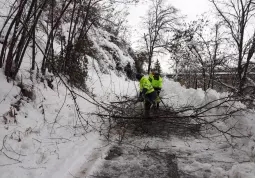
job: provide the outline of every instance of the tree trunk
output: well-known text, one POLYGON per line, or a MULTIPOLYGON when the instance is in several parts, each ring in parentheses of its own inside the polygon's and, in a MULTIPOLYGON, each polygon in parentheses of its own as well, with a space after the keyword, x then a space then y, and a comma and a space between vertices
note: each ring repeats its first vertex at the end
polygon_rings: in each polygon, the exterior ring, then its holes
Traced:
POLYGON ((19 7, 20 8, 18 12, 13 20, 14 22, 15 20, 15 25, 13 35, 10 44, 6 61, 5 68, 5 75, 8 77, 14 78, 14 74, 15 68, 13 70, 13 64, 14 50, 15 46, 18 41, 19 36, 23 30, 22 28, 19 32, 18 34, 18 32, 21 19, 23 11, 24 11, 27 0, 22 1, 24 2, 21 1, 21 3, 19 7))
MULTIPOLYGON (((3 43, 1 52, 0 57, 0 68, 4 67, 3 66, 3 65, 5 58, 5 53, 8 46, 8 42, 9 36, 12 30, 14 25, 16 26, 17 23, 17 19, 20 19, 23 9, 25 5, 25 1, 22 2, 21 0, 20 5, 18 11, 11 23, 9 27, 5 36, 5 39, 3 43)), ((11 61, 8 62, 10 63, 11 61)), ((14 29, 16 29, 15 27, 14 29)), ((11 64, 7 64, 9 65, 11 64)))
POLYGON ((54 25, 53 27, 52 25, 51 31, 50 31, 46 46, 44 54, 45 54, 43 58, 41 69, 42 74, 45 75, 46 70, 47 66, 46 67, 47 61, 47 57, 48 59, 50 51, 53 52, 50 49, 50 48, 52 45, 51 43, 53 39, 54 42, 54 31, 58 26, 60 22, 60 21, 62 18, 67 9, 73 0, 69 0, 69 1, 66 5, 62 10, 59 17, 57 19, 54 25))
MULTIPOLYGON (((35 70, 35 65, 36 51, 36 24, 35 27, 33 31, 33 37, 32 52, 32 65, 31 69, 32 71, 35 70)), ((37 4, 37 0, 33 0, 35 1, 34 12, 34 23, 36 22, 36 18, 37 4)))
POLYGON ((151 67, 153 54, 153 50, 151 49, 150 49, 148 61, 148 72, 147 70, 148 74, 149 75, 151 71, 151 67))

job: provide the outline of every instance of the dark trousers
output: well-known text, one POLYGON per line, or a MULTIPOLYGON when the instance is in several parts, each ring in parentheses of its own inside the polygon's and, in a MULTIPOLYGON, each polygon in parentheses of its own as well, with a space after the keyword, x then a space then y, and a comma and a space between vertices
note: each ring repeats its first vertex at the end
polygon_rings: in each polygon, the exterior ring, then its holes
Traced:
POLYGON ((147 118, 149 117, 150 113, 151 106, 153 105, 154 108, 156 105, 156 101, 157 95, 155 91, 151 93, 145 95, 144 108, 145 112, 144 110, 144 117, 147 118))

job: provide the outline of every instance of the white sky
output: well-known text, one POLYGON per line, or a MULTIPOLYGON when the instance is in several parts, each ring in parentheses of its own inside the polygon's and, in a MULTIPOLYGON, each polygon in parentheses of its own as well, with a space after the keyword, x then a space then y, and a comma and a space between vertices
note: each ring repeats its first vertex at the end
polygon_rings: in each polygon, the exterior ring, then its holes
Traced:
MULTIPOLYGON (((141 17, 146 15, 146 10, 147 12, 150 2, 150 0, 142 0, 139 4, 135 6, 131 6, 129 12, 131 13, 128 17, 128 23, 131 28, 132 33, 131 34, 131 42, 133 49, 137 49, 139 45, 139 39, 140 41, 143 33, 142 26, 141 20, 142 21, 141 17)), ((181 14, 187 16, 188 21, 194 20, 198 19, 196 17, 202 14, 202 13, 210 11, 211 7, 210 1, 206 0, 166 0, 166 4, 170 4, 179 9, 181 14)), ((169 64, 166 62, 168 57, 157 57, 163 62, 160 62, 165 64, 161 64, 164 72, 168 72, 169 70, 169 64)))
MULTIPOLYGON (((187 16, 187 20, 195 20, 197 16, 205 12, 208 12, 210 8, 210 4, 208 0, 166 0, 166 4, 170 4, 180 10, 181 14, 182 14, 187 16)), ((141 0, 138 5, 134 6, 130 6, 130 11, 129 9, 130 14, 128 17, 128 23, 132 30, 131 38, 131 42, 132 42, 134 48, 136 48, 137 41, 142 35, 142 26, 141 21, 142 21, 141 17, 146 15, 146 10, 147 12, 150 2, 150 0, 141 0)))

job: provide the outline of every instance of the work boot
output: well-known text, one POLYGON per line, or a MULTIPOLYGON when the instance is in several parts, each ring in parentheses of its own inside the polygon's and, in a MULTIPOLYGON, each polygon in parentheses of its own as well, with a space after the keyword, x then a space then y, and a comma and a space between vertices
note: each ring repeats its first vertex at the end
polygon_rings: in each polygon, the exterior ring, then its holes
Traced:
POLYGON ((156 111, 157 109, 157 104, 158 103, 154 102, 152 103, 152 107, 151 107, 153 111, 156 111))

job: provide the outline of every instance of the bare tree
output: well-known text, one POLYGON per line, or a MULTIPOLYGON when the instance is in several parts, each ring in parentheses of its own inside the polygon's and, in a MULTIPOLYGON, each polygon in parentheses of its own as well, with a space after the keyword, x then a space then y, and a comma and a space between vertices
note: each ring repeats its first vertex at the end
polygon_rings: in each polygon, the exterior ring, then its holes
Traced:
POLYGON ((31 1, 27 0, 25 1, 21 1, 18 3, 14 2, 14 6, 17 6, 18 10, 14 13, 11 21, 7 31, 5 35, 5 41, 4 39, 2 50, 1 48, 0 60, 2 64, 5 62, 5 75, 14 79, 16 76, 20 67, 27 48, 32 38, 32 34, 36 27, 36 25, 42 13, 42 9, 43 9, 45 5, 47 0, 41 1, 35 10, 35 1, 31 1), (8 47, 8 53, 6 53, 8 47))
POLYGON ((242 94, 245 87, 249 65, 253 55, 255 51, 255 29, 252 23, 255 19, 255 5, 254 0, 230 0, 224 1, 210 0, 216 9, 217 12, 222 19, 230 35, 233 40, 235 47, 238 52, 237 56, 236 54, 237 64, 238 88, 239 93, 242 94), (251 32, 253 35, 249 36, 248 32, 251 32))
POLYGON ((147 31, 144 35, 144 39, 146 47, 146 49, 148 57, 148 71, 146 72, 150 73, 152 60, 153 57, 155 52, 159 49, 163 49, 163 48, 168 42, 168 41, 164 39, 167 35, 169 35, 172 30, 174 30, 176 25, 179 18, 177 15, 177 9, 170 5, 165 5, 165 1, 163 0, 152 0, 152 5, 149 10, 146 18, 144 22, 147 31))
MULTIPOLYGON (((32 39, 33 37, 32 42, 32 64, 31 69, 32 71, 35 70, 35 66, 36 52, 36 24, 35 27, 33 30, 33 34, 32 39)), ((36 17, 37 19, 36 15, 37 5, 37 0, 33 0, 35 1, 34 4, 35 2, 34 11, 34 20, 36 23, 36 17)))
POLYGON ((222 63, 224 63, 226 57, 222 51, 221 52, 220 47, 222 44, 223 39, 221 37, 219 30, 219 24, 216 24, 213 29, 212 32, 213 33, 211 37, 207 38, 205 37, 209 35, 206 35, 203 31, 197 30, 195 36, 197 37, 194 41, 193 39, 189 45, 188 43, 188 48, 191 53, 198 63, 200 67, 199 68, 199 72, 200 70, 202 74, 203 88, 205 90, 209 88, 213 88, 214 86, 214 76, 216 67, 220 67, 222 63))
POLYGON ((223 34, 220 29, 221 25, 217 23, 211 27, 209 26, 209 22, 203 18, 190 24, 186 29, 177 31, 177 32, 171 46, 166 46, 169 48, 165 48, 172 54, 171 57, 175 64, 176 72, 177 77, 180 70, 185 76, 185 81, 189 83, 195 78, 195 82, 199 77, 199 82, 203 84, 199 85, 205 90, 209 88, 214 88, 215 74, 219 68, 223 68, 223 64, 227 61, 228 57, 227 53, 225 51, 227 45, 226 40, 223 36, 223 34))
POLYGON ((123 1, 125 0, 39 0, 15 0, 12 5, 4 23, 4 25, 0 32, 4 37, 2 48, 0 54, 0 68, 4 67, 6 77, 15 79, 27 50, 31 43, 32 53, 32 61, 31 70, 34 70, 36 65, 36 49, 39 49, 43 56, 42 65, 36 67, 41 69, 41 73, 45 76, 46 70, 61 73, 69 77, 78 71, 77 68, 81 69, 79 74, 79 78, 76 76, 72 78, 79 80, 85 80, 87 70, 86 67, 86 55, 92 55, 96 53, 92 48, 93 43, 89 38, 87 34, 92 27, 104 27, 103 21, 110 21, 115 18, 114 23, 111 22, 111 26, 118 32, 122 30, 125 18, 120 17, 114 18, 119 15, 110 11, 117 4, 125 4, 136 3, 138 0, 123 1), (47 36, 45 50, 41 50, 42 46, 38 46, 37 41, 42 39, 36 39, 36 30, 43 31, 47 36), (61 48, 60 55, 56 54, 54 50, 54 44, 61 43, 61 48), (67 23, 69 31, 69 33, 66 37, 62 25, 67 23), (104 18, 107 11, 114 13, 113 14, 111 19, 104 18))
POLYGON ((48 63, 47 59, 51 59, 51 63, 53 61, 54 55, 54 47, 53 45, 57 30, 59 27, 62 19, 65 13, 71 4, 73 0, 66 0, 62 2, 62 7, 60 8, 58 16, 55 16, 55 12, 56 8, 59 8, 59 6, 57 6, 56 1, 52 0, 50 4, 49 5, 50 7, 49 12, 49 16, 47 25, 49 24, 51 25, 51 29, 49 33, 46 46, 45 51, 44 53, 46 54, 43 59, 41 69, 43 75, 44 75, 47 67, 48 67, 48 63))

